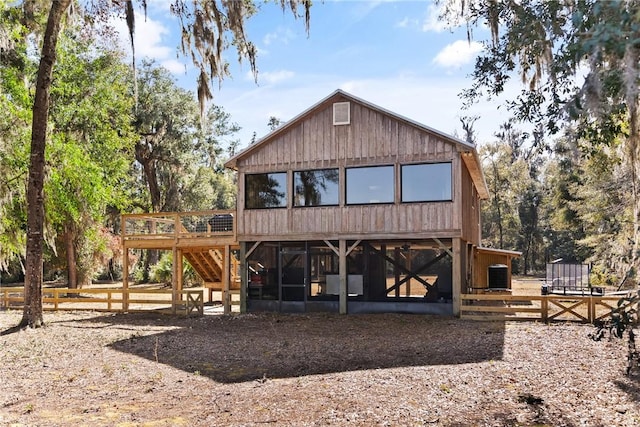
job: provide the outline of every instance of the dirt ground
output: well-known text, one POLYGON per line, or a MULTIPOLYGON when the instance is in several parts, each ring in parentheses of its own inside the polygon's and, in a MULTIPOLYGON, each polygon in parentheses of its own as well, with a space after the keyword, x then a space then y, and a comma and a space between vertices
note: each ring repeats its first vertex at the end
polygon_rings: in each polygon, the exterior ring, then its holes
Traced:
MULTIPOLYGON (((45 313, 46 328, 20 331, 0 336, 0 426, 325 426, 640 426, 640 376, 625 377, 625 343, 618 340, 592 341, 587 335, 594 330, 591 325, 508 322, 475 322, 443 317, 398 314, 370 315, 305 314, 301 315, 254 314, 212 315, 196 318, 175 318, 153 314, 112 315, 89 312, 45 313)), ((0 332, 18 323, 22 312, 0 310, 0 332)))

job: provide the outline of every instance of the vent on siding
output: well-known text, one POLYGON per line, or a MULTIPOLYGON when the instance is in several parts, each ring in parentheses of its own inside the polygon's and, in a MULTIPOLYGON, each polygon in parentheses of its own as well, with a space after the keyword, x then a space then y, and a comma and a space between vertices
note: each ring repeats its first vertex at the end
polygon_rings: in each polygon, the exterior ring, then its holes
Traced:
POLYGON ((333 125, 345 125, 350 124, 350 103, 348 102, 333 103, 333 125))

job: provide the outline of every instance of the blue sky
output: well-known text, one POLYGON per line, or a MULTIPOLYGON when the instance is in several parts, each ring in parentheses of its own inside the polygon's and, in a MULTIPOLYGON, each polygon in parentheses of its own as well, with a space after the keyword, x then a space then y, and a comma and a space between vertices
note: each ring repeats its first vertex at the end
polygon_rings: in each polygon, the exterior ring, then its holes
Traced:
MULTIPOLYGON (((269 132, 267 122, 272 115, 286 122, 339 88, 375 104, 446 133, 462 135, 459 117, 466 115, 480 115, 476 125, 480 143, 492 140, 493 131, 509 116, 496 102, 485 102, 468 111, 461 111, 460 91, 471 85, 470 74, 477 54, 481 47, 478 42, 468 43, 464 26, 453 30, 445 28, 437 20, 438 11, 430 1, 406 1, 328 0, 323 2, 315 1, 311 13, 310 34, 305 33, 303 18, 297 20, 274 5, 264 5, 259 13, 248 22, 248 35, 258 48, 258 84, 254 82, 248 63, 238 65, 234 50, 227 53, 232 75, 214 93, 214 102, 222 106, 243 129, 240 133, 241 147, 246 146, 255 131, 260 138, 269 132)), ((181 86, 194 90, 195 80, 189 60, 183 57, 176 57, 179 33, 176 18, 169 14, 167 0, 150 0, 146 22, 141 11, 137 21, 136 49, 138 58, 149 57, 172 71, 181 86)), ((473 34, 478 40, 488 35, 480 28, 473 34)))

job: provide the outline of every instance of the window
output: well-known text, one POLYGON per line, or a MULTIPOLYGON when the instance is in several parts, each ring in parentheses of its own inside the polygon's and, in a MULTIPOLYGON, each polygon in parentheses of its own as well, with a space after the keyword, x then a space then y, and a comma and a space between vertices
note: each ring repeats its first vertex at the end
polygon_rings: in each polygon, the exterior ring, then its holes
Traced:
POLYGON ((448 201, 452 200, 452 174, 451 163, 434 163, 427 164, 403 165, 401 169, 402 189, 402 202, 418 202, 441 201, 448 201))
POLYGON ((338 205, 338 178, 339 176, 338 169, 323 169, 321 170, 315 170, 294 172, 294 206, 317 206, 338 205))
POLYGON ((287 175, 285 171, 281 173, 276 173, 254 174, 246 175, 245 180, 245 207, 248 209, 273 208, 278 207, 286 207, 287 201, 286 187, 287 175))
POLYGON ((378 166, 376 167, 366 167, 350 168, 346 169, 346 204, 353 204, 394 203, 394 166, 378 166))

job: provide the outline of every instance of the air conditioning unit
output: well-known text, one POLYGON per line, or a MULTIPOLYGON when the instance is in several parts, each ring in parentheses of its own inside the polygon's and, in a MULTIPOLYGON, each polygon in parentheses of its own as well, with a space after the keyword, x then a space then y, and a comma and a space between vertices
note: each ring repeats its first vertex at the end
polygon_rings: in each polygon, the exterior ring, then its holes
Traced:
POLYGON ((333 104, 333 125, 346 125, 350 124, 350 102, 339 102, 333 104))

